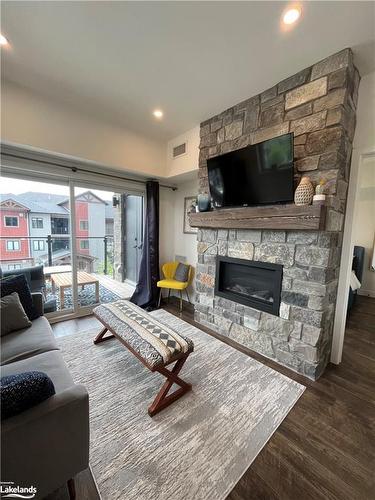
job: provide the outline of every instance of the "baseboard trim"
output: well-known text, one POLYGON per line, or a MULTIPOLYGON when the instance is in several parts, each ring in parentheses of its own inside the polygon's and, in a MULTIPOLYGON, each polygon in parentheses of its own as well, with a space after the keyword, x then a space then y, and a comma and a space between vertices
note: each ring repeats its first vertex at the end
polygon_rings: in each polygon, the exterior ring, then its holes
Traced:
POLYGON ((375 298, 375 291, 371 290, 360 289, 357 291, 358 295, 370 297, 375 298))

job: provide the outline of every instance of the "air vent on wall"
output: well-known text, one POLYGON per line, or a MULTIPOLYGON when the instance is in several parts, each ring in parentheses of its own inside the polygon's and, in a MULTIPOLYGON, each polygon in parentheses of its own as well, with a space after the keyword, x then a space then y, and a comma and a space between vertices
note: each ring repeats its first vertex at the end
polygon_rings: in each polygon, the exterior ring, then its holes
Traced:
POLYGON ((183 155, 186 154, 186 142, 174 147, 173 150, 173 158, 175 158, 183 155))

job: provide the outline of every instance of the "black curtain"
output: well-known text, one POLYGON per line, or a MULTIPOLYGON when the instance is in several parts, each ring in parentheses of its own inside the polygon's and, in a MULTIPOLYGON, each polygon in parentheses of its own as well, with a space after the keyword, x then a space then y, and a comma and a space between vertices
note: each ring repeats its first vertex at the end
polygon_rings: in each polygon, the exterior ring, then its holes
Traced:
POLYGON ((130 301, 147 310, 151 310, 157 307, 158 297, 158 292, 157 283, 160 279, 159 274, 159 183, 156 181, 148 181, 146 184, 146 212, 144 234, 143 247, 138 282, 135 291, 130 299, 130 301))

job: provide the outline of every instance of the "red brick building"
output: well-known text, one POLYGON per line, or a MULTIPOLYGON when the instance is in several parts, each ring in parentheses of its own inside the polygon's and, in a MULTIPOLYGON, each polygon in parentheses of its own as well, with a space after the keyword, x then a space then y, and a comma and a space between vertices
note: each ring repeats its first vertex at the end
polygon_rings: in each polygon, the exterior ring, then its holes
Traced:
POLYGON ((33 261, 31 256, 29 240, 22 237, 29 236, 28 217, 29 209, 21 204, 11 199, 7 199, 0 203, 0 237, 0 260, 7 263, 8 269, 12 267, 12 262, 14 262, 14 269, 23 267, 22 264, 26 264, 33 261))

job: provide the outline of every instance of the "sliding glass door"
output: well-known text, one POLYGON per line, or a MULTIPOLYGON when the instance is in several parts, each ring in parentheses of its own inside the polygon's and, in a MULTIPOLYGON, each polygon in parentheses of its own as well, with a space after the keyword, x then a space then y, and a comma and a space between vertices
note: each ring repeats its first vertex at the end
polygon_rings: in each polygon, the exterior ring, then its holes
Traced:
POLYGON ((134 291, 138 277, 142 247, 143 223, 143 196, 100 190, 86 186, 75 186, 74 191, 74 218, 75 244, 73 250, 75 261, 77 300, 77 313, 87 313, 98 304, 109 303, 122 298, 129 298, 134 291))
POLYGON ((75 185, 71 183, 47 183, 3 177, 0 190, 0 266, 3 275, 24 274, 32 291, 41 291, 44 296, 46 316, 56 320, 68 315, 77 316, 91 313, 93 306, 131 296, 137 281, 142 250, 143 220, 143 196, 97 189, 91 185, 75 185))
POLYGON ((53 183, 37 182, 15 178, 2 177, 0 192, 0 266, 3 277, 21 274, 24 275, 32 292, 42 292, 44 299, 45 313, 56 317, 74 312, 74 305, 72 300, 61 301, 59 287, 53 278, 59 273, 71 273, 71 231, 69 210, 66 209, 66 204, 69 200, 69 185, 61 183, 53 183))
POLYGON ((121 283, 116 282, 114 274, 114 221, 115 211, 113 203, 114 192, 92 189, 86 186, 79 186, 74 189, 75 244, 74 249, 76 268, 77 305, 79 312, 84 312, 96 305, 115 301, 124 296, 125 292, 121 288, 121 283))

